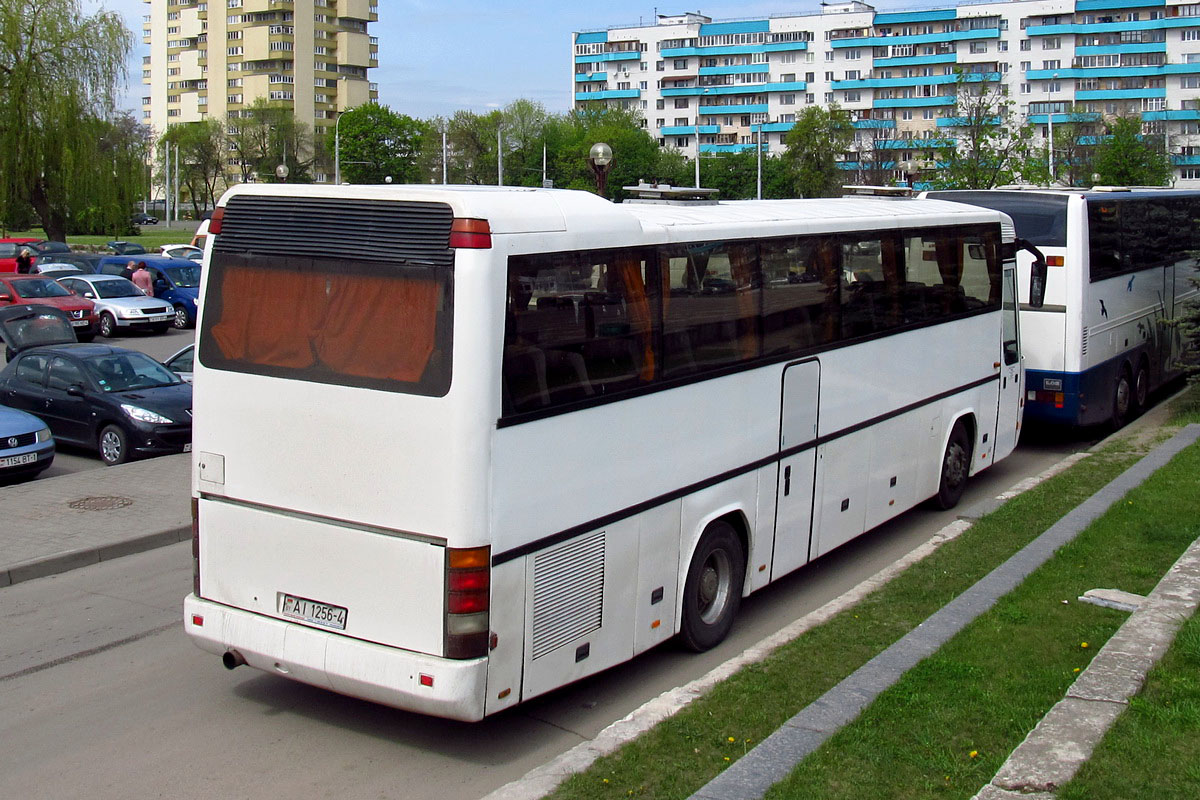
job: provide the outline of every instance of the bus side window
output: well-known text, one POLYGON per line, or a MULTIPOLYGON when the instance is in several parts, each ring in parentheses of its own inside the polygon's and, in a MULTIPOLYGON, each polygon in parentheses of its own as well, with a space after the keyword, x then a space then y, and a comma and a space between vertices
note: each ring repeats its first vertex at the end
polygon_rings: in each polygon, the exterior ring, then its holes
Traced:
POLYGON ((760 247, 764 289, 763 298, 764 355, 773 355, 793 352, 833 341, 830 319, 836 320, 840 274, 832 257, 832 248, 827 246, 822 257, 819 238, 806 238, 765 241, 760 247))

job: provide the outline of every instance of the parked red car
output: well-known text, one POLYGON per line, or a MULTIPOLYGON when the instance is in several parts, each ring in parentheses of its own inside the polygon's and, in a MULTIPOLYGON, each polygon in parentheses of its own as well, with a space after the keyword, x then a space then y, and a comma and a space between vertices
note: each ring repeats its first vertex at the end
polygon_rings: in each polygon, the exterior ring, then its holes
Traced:
POLYGON ((31 264, 36 262, 37 251, 29 245, 43 240, 33 238, 5 238, 0 240, 0 273, 13 273, 17 272, 16 259, 23 248, 29 248, 31 256, 31 264))
POLYGON ((0 274, 0 308, 16 305, 27 304, 49 305, 61 310, 69 316, 78 340, 82 342, 92 341, 98 331, 98 319, 93 302, 72 293, 47 276, 0 274))

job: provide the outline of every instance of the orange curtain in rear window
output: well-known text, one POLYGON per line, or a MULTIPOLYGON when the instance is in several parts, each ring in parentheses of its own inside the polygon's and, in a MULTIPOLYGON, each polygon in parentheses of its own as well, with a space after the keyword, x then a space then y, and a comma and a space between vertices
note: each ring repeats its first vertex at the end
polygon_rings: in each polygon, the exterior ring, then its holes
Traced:
POLYGON ((212 333, 223 354, 230 359, 260 364, 301 369, 313 366, 315 360, 311 342, 320 313, 312 313, 324 305, 324 277, 307 273, 230 266, 224 270, 219 294, 222 299, 221 320, 212 327, 212 333))
POLYGON ((314 339, 319 362, 340 373, 371 378, 415 382, 421 379, 434 348, 439 286, 433 278, 379 277, 338 275, 329 277, 329 301, 323 324, 314 339))
POLYGON ((621 254, 616 261, 616 272, 624 288, 624 294, 635 331, 641 339, 643 354, 643 358, 639 376, 643 381, 652 381, 655 376, 655 360, 651 313, 645 284, 642 273, 642 260, 630 254, 621 254))

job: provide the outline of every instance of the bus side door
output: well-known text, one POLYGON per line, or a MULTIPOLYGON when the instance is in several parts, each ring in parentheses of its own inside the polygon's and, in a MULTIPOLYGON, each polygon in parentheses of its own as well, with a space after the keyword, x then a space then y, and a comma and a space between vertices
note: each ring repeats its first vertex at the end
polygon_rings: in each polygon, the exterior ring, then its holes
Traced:
POLYGON ((1009 454, 1017 444, 1022 416, 1022 406, 1024 394, 1023 366, 1020 342, 1017 297, 1016 272, 1014 267, 1006 266, 1003 271, 1002 288, 1002 340, 997 418, 994 444, 992 448, 992 463, 1009 454))
POLYGON ((776 502, 776 521, 771 575, 773 580, 808 563, 812 524, 820 379, 820 362, 815 360, 788 365, 783 374, 780 438, 780 452, 784 455, 779 462, 776 502))

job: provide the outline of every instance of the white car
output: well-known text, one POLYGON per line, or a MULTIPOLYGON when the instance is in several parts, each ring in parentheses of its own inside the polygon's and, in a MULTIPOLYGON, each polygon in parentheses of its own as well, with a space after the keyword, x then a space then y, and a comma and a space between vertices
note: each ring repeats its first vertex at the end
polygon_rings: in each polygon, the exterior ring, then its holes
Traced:
POLYGON ((164 245, 159 248, 161 255, 172 258, 177 258, 193 260, 198 262, 202 260, 203 252, 201 248, 188 244, 169 244, 164 245))
POLYGON ((115 275, 96 274, 64 277, 58 283, 78 295, 93 301, 99 318, 99 334, 107 338, 115 336, 121 328, 149 330, 155 333, 165 332, 175 318, 174 310, 168 302, 146 295, 128 279, 115 275))

